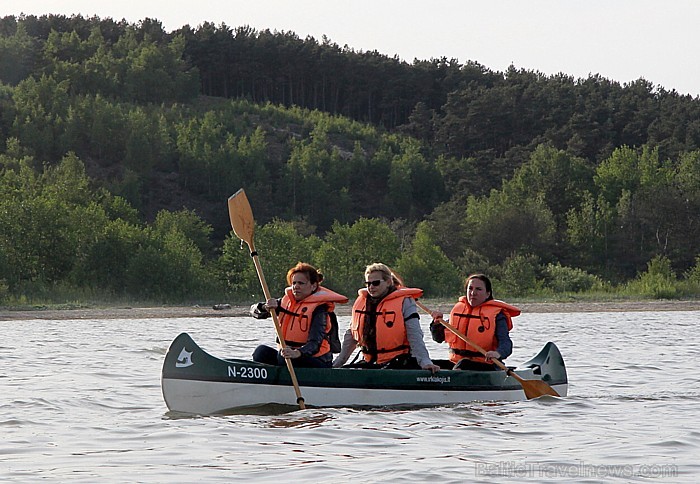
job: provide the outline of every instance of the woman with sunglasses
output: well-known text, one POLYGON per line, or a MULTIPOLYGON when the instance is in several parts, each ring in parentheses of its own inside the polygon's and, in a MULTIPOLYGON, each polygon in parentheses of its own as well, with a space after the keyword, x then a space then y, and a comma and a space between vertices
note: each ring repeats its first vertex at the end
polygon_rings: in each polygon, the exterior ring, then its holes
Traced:
POLYGON ((500 369, 491 362, 493 358, 503 360, 512 353, 512 342, 508 332, 513 328, 512 319, 522 313, 518 308, 493 298, 491 281, 485 274, 473 274, 466 279, 464 288, 465 296, 461 296, 450 312, 449 323, 461 332, 470 340, 486 350, 486 357, 453 333, 445 330, 445 326, 435 321, 443 318, 443 313, 436 311, 432 312, 433 321, 430 326, 432 338, 438 343, 447 342, 449 346, 450 360, 454 365, 454 369, 490 371, 500 369))
POLYGON ((357 346, 361 347, 365 361, 351 366, 368 368, 425 369, 434 373, 441 368, 432 362, 425 346, 415 299, 423 295, 422 289, 402 287, 389 268, 380 262, 367 266, 365 273, 365 288, 358 290, 358 297, 353 306, 351 324, 344 338, 341 352, 333 363, 334 368, 343 366, 357 346))
POLYGON ((287 272, 287 282, 290 286, 285 289, 285 295, 280 299, 271 298, 264 303, 254 304, 251 308, 251 315, 257 319, 264 319, 270 316, 269 309, 274 309, 279 315, 279 320, 286 347, 278 351, 266 345, 257 346, 253 354, 253 361, 281 366, 286 365, 285 358, 291 358, 294 366, 305 367, 332 367, 332 340, 338 340, 337 331, 337 320, 334 311, 336 303, 347 304, 348 298, 321 286, 323 275, 312 265, 300 262, 287 272))

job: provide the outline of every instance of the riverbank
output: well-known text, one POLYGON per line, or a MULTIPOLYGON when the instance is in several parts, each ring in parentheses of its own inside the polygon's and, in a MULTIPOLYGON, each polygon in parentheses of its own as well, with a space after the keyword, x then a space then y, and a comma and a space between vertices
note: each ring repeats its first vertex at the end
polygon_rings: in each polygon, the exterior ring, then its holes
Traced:
MULTIPOLYGON (((69 308, 63 309, 45 308, 23 309, 0 308, 0 321, 17 320, 32 320, 36 319, 49 320, 90 319, 138 319, 171 318, 222 317, 248 316, 249 306, 217 305, 222 309, 195 305, 193 306, 126 307, 86 308, 69 308)), ((526 313, 563 313, 586 312, 635 312, 658 311, 700 311, 700 300, 688 301, 664 300, 642 301, 565 302, 512 302, 526 313)), ((450 302, 427 300, 425 305, 448 313, 451 306, 450 302)), ((339 315, 349 315, 350 306, 339 306, 337 310, 339 315)))

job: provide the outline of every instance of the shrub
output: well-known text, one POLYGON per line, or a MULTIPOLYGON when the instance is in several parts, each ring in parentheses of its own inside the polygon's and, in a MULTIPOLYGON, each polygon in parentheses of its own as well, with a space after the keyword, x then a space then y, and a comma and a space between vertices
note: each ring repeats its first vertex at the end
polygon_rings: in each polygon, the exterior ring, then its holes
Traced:
POLYGON ((685 294, 691 296, 700 296, 700 256, 697 256, 695 260, 695 265, 686 272, 684 279, 681 284, 685 294))
POLYGON ((542 289, 543 283, 537 279, 540 268, 539 259, 536 255, 530 254, 523 255, 519 254, 507 258, 501 266, 495 269, 494 279, 499 282, 493 284, 499 288, 499 291, 511 296, 523 296, 535 294, 542 289))
POLYGON ((558 263, 554 264, 549 263, 543 270, 544 282, 546 286, 556 293, 575 292, 582 292, 590 290, 595 287, 601 287, 603 284, 599 277, 588 273, 580 269, 563 266, 558 263))
POLYGON ((671 266, 670 260, 663 256, 655 256, 647 265, 647 271, 643 273, 639 274, 637 278, 629 282, 625 287, 626 292, 659 299, 673 299, 681 296, 676 275, 671 266))

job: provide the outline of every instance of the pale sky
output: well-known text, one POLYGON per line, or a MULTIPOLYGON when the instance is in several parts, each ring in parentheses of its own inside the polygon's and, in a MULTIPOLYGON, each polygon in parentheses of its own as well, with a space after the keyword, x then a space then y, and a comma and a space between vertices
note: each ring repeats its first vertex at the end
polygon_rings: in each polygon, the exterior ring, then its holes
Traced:
POLYGON ((457 59, 461 63, 475 61, 494 71, 504 71, 509 65, 550 75, 562 72, 580 79, 595 73, 623 84, 643 77, 655 85, 684 94, 700 95, 700 1, 690 0, 357 0, 46 0, 0 0, 0 16, 26 14, 77 14, 137 22, 147 17, 161 21, 166 31, 172 31, 186 24, 195 27, 206 21, 219 25, 223 23, 232 28, 248 25, 258 30, 294 31, 299 37, 314 36, 318 41, 325 35, 340 46, 347 45, 357 51, 373 50, 408 61, 444 57, 457 59))

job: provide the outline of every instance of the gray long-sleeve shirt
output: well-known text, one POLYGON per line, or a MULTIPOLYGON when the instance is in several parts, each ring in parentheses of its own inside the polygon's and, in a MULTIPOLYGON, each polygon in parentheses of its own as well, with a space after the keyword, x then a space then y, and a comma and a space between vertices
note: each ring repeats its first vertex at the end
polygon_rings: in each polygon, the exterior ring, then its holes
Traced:
MULTIPOLYGON (((423 332, 420 326, 420 319, 418 315, 417 306, 413 298, 405 298, 402 305, 402 312, 408 340, 411 350, 411 355, 415 357, 419 366, 424 366, 432 363, 423 338, 423 332)), ((341 352, 337 356, 333 363, 333 367, 340 367, 345 364, 356 348, 358 343, 354 338, 350 329, 348 329, 345 334, 343 339, 341 352)))

